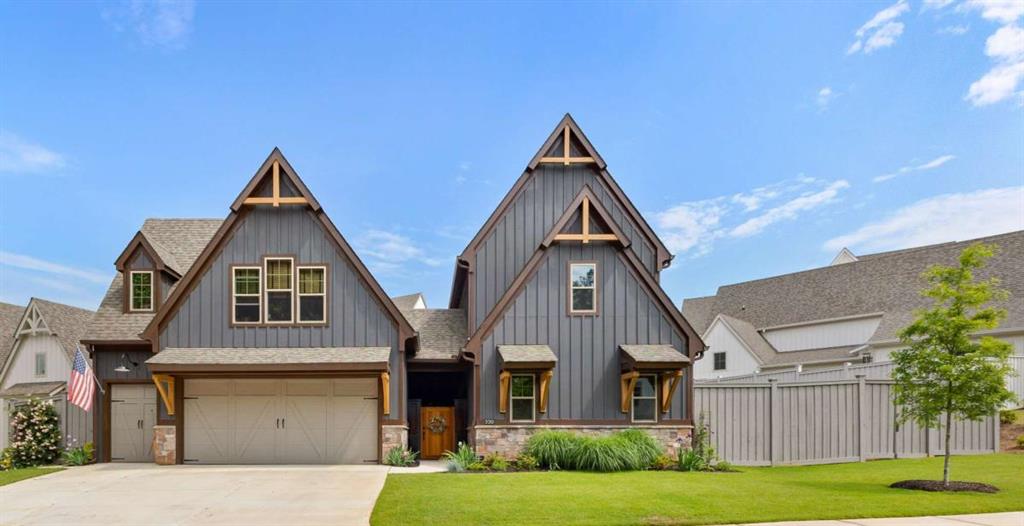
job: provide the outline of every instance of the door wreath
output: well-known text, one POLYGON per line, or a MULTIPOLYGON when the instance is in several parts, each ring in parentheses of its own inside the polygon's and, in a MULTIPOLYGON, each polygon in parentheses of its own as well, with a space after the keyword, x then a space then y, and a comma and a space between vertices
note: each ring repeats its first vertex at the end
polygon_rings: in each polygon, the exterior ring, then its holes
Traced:
POLYGON ((446 429, 448 424, 444 416, 436 415, 431 417, 428 423, 427 427, 430 431, 434 433, 439 434, 443 433, 446 429))

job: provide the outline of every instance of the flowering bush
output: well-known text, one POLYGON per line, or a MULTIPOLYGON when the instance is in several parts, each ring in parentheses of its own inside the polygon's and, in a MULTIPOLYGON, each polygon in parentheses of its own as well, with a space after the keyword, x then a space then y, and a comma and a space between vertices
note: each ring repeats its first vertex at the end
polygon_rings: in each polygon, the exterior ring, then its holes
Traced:
POLYGON ((51 464, 61 455, 61 434, 58 415, 52 403, 35 400, 29 402, 14 409, 11 416, 10 447, 13 467, 18 468, 51 464))

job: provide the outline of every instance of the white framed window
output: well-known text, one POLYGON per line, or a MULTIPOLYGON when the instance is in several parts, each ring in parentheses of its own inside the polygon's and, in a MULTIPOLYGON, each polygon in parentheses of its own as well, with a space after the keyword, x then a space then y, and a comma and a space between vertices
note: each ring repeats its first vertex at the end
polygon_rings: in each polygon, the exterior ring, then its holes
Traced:
POLYGON ((533 422, 535 419, 535 410, 536 406, 535 399, 535 375, 531 374, 513 374, 511 378, 510 387, 510 422, 533 422))
POLYGON ((266 258, 264 262, 265 282, 265 302, 264 319, 266 323, 290 323, 294 321, 293 311, 294 299, 293 258, 285 258, 266 258))
POLYGON ((249 267, 234 267, 232 273, 232 323, 237 324, 258 324, 261 320, 261 302, 262 298, 261 289, 261 268, 256 266, 249 267))
POLYGON ((40 377, 46 375, 46 352, 37 352, 34 357, 35 361, 34 366, 35 364, 34 372, 35 376, 40 377))
POLYGON ((726 352, 714 352, 713 355, 713 370, 718 371, 725 370, 727 367, 726 356, 726 352))
POLYGON ((657 416, 657 379, 656 375, 642 375, 638 377, 634 386, 632 400, 632 413, 631 417, 633 422, 656 422, 657 416))
POLYGON ((326 319, 326 266, 297 266, 298 282, 298 323, 324 323, 326 319))
POLYGON ((153 310, 153 271, 130 271, 129 296, 129 310, 132 311, 144 312, 153 310))
POLYGON ((597 262, 582 262, 580 263, 570 263, 569 276, 570 280, 569 287, 569 300, 570 314, 597 314, 597 262))

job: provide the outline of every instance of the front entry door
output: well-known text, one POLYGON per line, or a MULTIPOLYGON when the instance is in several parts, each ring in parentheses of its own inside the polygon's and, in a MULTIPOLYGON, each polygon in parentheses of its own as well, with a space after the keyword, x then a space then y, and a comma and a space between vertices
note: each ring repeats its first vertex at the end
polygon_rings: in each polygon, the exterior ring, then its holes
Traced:
POLYGON ((120 385, 111 385, 111 400, 110 415, 111 441, 110 460, 114 462, 153 462, 152 446, 153 436, 153 428, 156 423, 157 404, 155 387, 150 384, 135 384, 120 385))
POLYGON ((455 450, 454 407, 421 407, 421 459, 439 459, 443 452, 455 450))

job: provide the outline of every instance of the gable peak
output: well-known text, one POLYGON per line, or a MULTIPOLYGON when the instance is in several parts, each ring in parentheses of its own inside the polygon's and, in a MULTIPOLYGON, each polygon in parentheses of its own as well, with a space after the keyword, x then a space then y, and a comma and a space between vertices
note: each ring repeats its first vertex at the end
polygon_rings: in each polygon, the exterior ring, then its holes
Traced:
POLYGON ((604 161, 582 131, 570 114, 566 113, 533 158, 528 166, 528 170, 534 170, 539 164, 559 164, 563 165, 580 164, 588 164, 595 165, 601 171, 607 166, 604 161))
POLYGON ((315 211, 320 209, 320 205, 292 167, 278 147, 275 147, 230 207, 236 213, 244 206, 255 206, 268 205, 276 208, 283 205, 304 205, 309 206, 315 211))
POLYGON ((621 230, 588 185, 584 186, 552 227, 542 243, 545 248, 556 242, 579 242, 586 244, 593 242, 616 242, 624 248, 630 246, 630 241, 623 234, 621 230))

